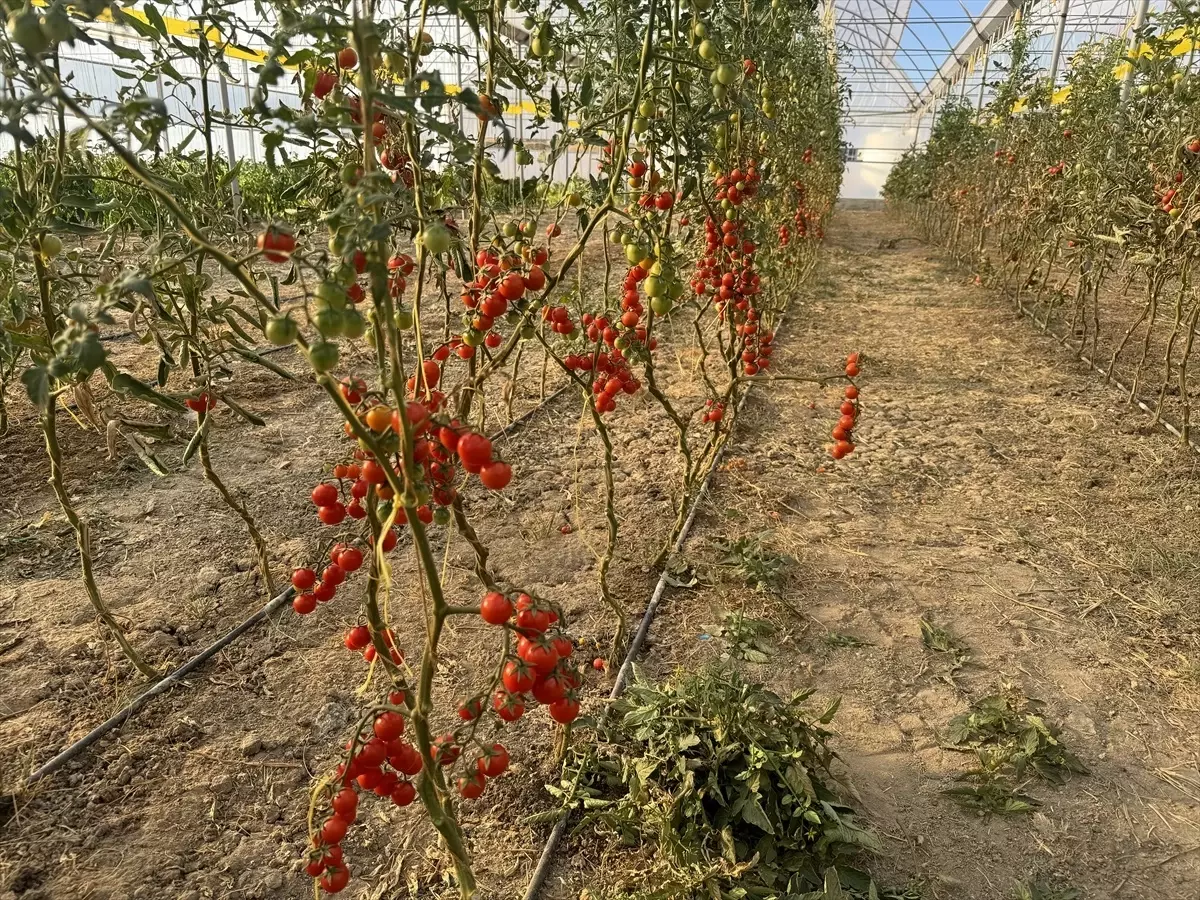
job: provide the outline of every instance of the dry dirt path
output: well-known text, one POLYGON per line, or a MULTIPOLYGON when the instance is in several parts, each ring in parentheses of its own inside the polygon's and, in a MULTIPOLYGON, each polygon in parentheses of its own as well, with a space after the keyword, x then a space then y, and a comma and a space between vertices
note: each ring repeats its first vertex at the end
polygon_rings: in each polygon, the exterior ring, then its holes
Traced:
POLYGON ((671 596, 645 667, 658 676, 730 650, 715 626, 725 610, 773 624, 768 662, 745 665, 750 673, 782 690, 817 687, 820 699, 843 696, 834 725, 848 774, 886 848, 871 868, 883 885, 919 884, 922 897, 973 900, 1014 897, 1014 882, 1039 879, 1080 891, 1081 898, 1200 898, 1200 544, 1196 538, 1200 495, 1196 459, 1123 405, 1120 398, 992 293, 975 287, 887 212, 845 211, 835 221, 819 287, 785 325, 777 372, 829 372, 851 348, 864 353, 861 423, 854 456, 834 464, 824 452, 842 388, 780 381, 756 393, 687 552, 705 587, 671 596), (949 750, 949 723, 973 702, 1002 691, 1042 701, 1041 716, 1062 728, 1061 740, 1091 771, 1058 785, 1033 777, 1023 789, 1043 804, 1031 814, 997 815, 963 809, 941 791, 972 766, 976 755, 949 750), (778 595, 747 589, 713 542, 748 537, 784 561, 778 595), (964 653, 934 652, 922 643, 921 619, 956 635, 964 653))

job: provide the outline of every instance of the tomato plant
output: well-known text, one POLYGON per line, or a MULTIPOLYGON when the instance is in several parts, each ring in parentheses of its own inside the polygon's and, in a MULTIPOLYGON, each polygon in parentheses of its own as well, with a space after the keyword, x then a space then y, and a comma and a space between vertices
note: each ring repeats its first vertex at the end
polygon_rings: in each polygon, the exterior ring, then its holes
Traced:
POLYGON ((1103 38, 1082 46, 1073 54, 1065 88, 1051 95, 1028 50, 1033 36, 1019 25, 1005 50, 1012 60, 981 117, 968 105, 949 103, 942 109, 926 147, 906 154, 885 184, 885 197, 910 212, 920 228, 986 279, 1012 292, 1016 303, 1049 329, 1057 319, 1067 342, 1109 376, 1127 378, 1130 400, 1152 385, 1156 419, 1171 405, 1180 419, 1178 431, 1186 441, 1192 416, 1189 364, 1198 309, 1191 274, 1198 250, 1200 140, 1195 125, 1200 103, 1200 83, 1193 69, 1191 44, 1200 21, 1193 7, 1174 5, 1152 17, 1134 38, 1133 52, 1123 38, 1103 38), (1142 299, 1131 306, 1112 295, 1135 287, 1142 299), (1152 352, 1163 354, 1157 367, 1151 358, 1152 352))

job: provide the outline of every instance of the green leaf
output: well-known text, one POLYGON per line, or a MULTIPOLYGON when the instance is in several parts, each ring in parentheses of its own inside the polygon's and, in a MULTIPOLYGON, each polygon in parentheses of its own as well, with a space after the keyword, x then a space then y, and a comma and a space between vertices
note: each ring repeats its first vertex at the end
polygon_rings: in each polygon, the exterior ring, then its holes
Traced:
POLYGON ((757 795, 749 795, 741 809, 741 815, 743 820, 769 834, 775 834, 775 830, 770 820, 767 816, 760 803, 757 795))
POLYGON ((36 408, 43 412, 47 412, 50 408, 50 380, 47 368, 43 364, 28 368, 22 372, 21 379, 26 388, 29 398, 36 408))
POLYGON ((238 416, 256 426, 263 427, 266 425, 266 421, 260 417, 252 413, 232 400, 226 395, 218 392, 217 396, 238 416))
POLYGON ((193 434, 185 450, 182 461, 185 467, 199 449, 209 429, 212 418, 211 416, 205 416, 202 424, 196 430, 193 434))
POLYGON ((183 413, 186 409, 182 403, 157 391, 139 380, 125 373, 117 371, 111 364, 106 363, 103 368, 111 388, 115 391, 139 399, 146 401, 160 407, 174 412, 183 413))

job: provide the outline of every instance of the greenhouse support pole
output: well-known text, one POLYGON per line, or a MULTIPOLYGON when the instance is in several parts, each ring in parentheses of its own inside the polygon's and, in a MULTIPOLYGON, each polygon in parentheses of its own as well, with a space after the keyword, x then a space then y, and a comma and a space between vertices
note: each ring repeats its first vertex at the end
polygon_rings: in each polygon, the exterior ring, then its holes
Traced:
POLYGON ((1065 32, 1070 6, 1070 0, 1062 0, 1062 6, 1056 29, 1055 38, 1049 71, 1049 93, 1052 100, 1055 88, 1055 82, 1059 69, 1065 32))
MULTIPOLYGON (((456 64, 456 83, 459 91, 461 92, 463 88, 462 38, 461 18, 455 15, 455 42, 459 52, 455 54, 456 64)), ((458 103, 458 124, 459 130, 465 132, 465 109, 462 103, 458 103)))
MULTIPOLYGON (((1139 45, 1139 32, 1145 21, 1148 10, 1149 0, 1136 0, 1137 6, 1130 41, 1130 51, 1136 51, 1139 45)), ((1120 109, 1125 109, 1132 87, 1134 76, 1133 58, 1129 58, 1129 68, 1122 81, 1120 100, 1120 109)))
POLYGON ((158 97, 163 104, 163 107, 166 112, 167 124, 162 133, 165 148, 169 153, 171 148, 169 132, 170 126, 170 115, 161 72, 158 72, 156 80, 158 97))
MULTIPOLYGON (((246 108, 253 106, 253 99, 250 84, 250 73, 248 61, 244 59, 242 68, 243 76, 243 84, 246 94, 246 108)), ((255 134, 252 130, 248 130, 248 139, 250 154, 251 163, 257 163, 257 139, 255 134)))
POLYGON ((987 82, 988 69, 990 58, 990 44, 985 44, 984 49, 983 62, 980 82, 977 99, 976 110, 977 116, 982 113, 985 90, 987 82))
MULTIPOLYGON (((222 69, 218 68, 219 84, 227 149, 228 164, 231 169, 236 163, 233 129, 230 119, 230 108, 228 82, 222 69)), ((233 209, 236 218, 239 214, 241 206, 241 195, 237 175, 230 180, 230 187, 233 209)))

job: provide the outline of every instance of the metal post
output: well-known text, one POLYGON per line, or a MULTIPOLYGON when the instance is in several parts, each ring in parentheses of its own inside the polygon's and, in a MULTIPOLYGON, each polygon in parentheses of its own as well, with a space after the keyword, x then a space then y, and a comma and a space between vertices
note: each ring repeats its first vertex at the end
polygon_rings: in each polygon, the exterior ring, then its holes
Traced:
POLYGON ((169 152, 171 148, 169 132, 170 126, 170 114, 164 87, 163 78, 161 72, 158 72, 156 80, 158 97, 162 103, 167 117, 167 124, 163 131, 162 136, 165 150, 169 152))
MULTIPOLYGON (((246 108, 252 107, 253 102, 252 93, 250 85, 250 73, 248 60, 243 59, 243 84, 246 95, 246 108)), ((247 129, 251 163, 257 163, 257 138, 253 129, 247 129)))
POLYGON ((985 43, 984 48, 983 64, 977 100, 977 116, 981 114, 984 100, 984 95, 987 83, 988 67, 990 59, 990 44, 985 43))
POLYGON ((1059 68, 1066 24, 1069 12, 1070 0, 1061 0, 1062 6, 1057 25, 1049 72, 1049 92, 1052 100, 1055 88, 1055 83, 1059 68))
MULTIPOLYGON (((455 54, 457 78, 457 86, 460 94, 464 87, 463 78, 462 49, 462 41, 461 18, 455 15, 455 42, 459 52, 455 54)), ((459 130, 465 134, 465 129, 464 118, 465 110, 460 102, 458 105, 458 124, 459 130)))
MULTIPOLYGON (((222 69, 218 67, 218 74, 228 158, 228 164, 231 169, 236 164, 233 130, 231 122, 228 83, 222 69)), ((237 217, 241 207, 241 199, 240 188, 237 177, 235 176, 231 179, 230 186, 234 213, 237 217)))
MULTIPOLYGON (((1145 21, 1148 10, 1149 0, 1136 0, 1137 6, 1130 42, 1130 48, 1137 51, 1140 39, 1138 33, 1145 21)), ((1129 68, 1122 81, 1120 100, 1120 108, 1124 108, 1128 100, 1132 87, 1134 76, 1133 59, 1129 59, 1129 68)))

